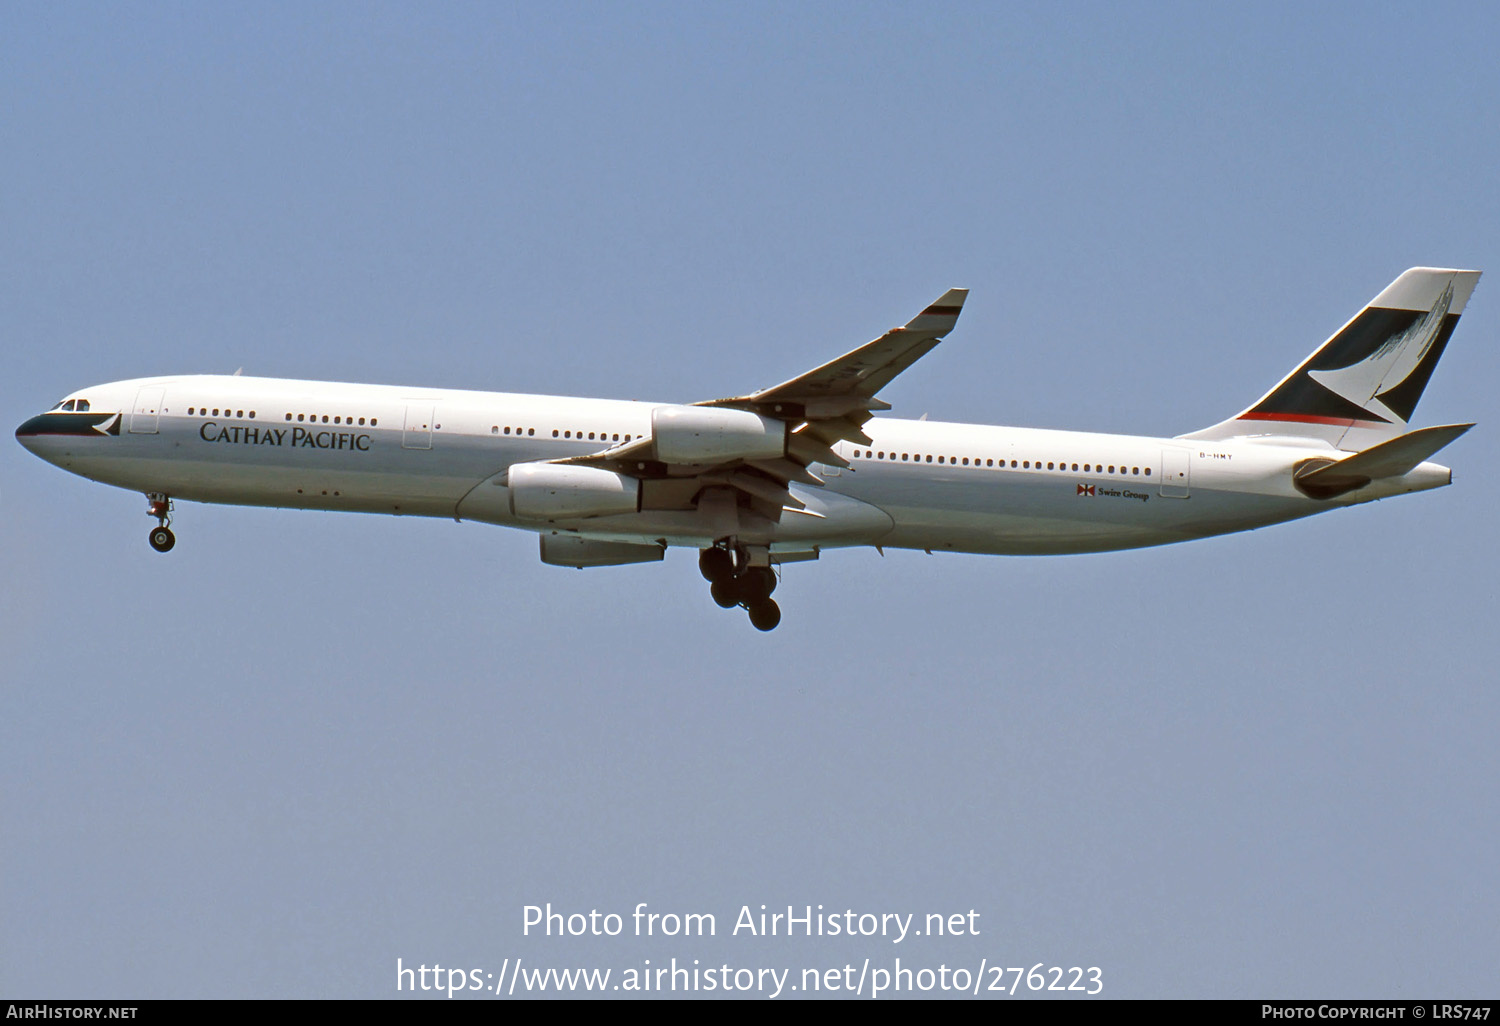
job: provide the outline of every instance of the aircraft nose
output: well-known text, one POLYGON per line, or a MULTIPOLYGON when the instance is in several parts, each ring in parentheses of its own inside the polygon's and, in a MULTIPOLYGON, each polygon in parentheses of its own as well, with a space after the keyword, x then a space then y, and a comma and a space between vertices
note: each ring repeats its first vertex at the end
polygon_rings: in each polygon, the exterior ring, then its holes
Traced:
POLYGON ((29 451, 36 453, 38 440, 41 433, 42 417, 38 415, 30 418, 21 424, 16 430, 15 434, 19 443, 29 451))

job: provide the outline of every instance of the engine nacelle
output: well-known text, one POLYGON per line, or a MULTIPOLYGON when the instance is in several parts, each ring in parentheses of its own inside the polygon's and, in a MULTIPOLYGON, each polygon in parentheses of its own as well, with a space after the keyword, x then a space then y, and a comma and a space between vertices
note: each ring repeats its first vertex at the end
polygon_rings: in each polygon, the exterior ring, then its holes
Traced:
POLYGON ((582 568, 660 561, 664 558, 665 548, 660 545, 601 541, 568 534, 542 534, 540 538, 541 562, 551 565, 582 568))
POLYGON ((727 408, 688 406, 666 406, 653 409, 651 416, 653 437, 658 458, 669 463, 714 463, 732 459, 774 459, 786 455, 788 424, 747 411, 727 408))
POLYGON ((525 463, 510 468, 507 478, 511 512, 518 517, 551 520, 633 513, 640 509, 640 480, 593 467, 558 465, 545 463, 525 463))

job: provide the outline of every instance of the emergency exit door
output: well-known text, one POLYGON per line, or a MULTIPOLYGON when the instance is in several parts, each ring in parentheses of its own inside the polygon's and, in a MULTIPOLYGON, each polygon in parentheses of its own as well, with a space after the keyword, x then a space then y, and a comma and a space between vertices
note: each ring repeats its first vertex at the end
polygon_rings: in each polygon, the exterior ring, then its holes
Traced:
POLYGON ((433 424, 435 409, 435 403, 412 402, 406 406, 402 447, 409 449, 431 449, 433 424))
POLYGON ((161 406, 164 396, 164 388, 159 386, 147 386, 139 389, 131 413, 129 427, 129 433, 158 433, 159 418, 161 406))
POLYGON ((1175 448, 1162 449, 1162 472, 1160 490, 1160 495, 1164 497, 1187 498, 1190 494, 1190 454, 1187 450, 1175 448))

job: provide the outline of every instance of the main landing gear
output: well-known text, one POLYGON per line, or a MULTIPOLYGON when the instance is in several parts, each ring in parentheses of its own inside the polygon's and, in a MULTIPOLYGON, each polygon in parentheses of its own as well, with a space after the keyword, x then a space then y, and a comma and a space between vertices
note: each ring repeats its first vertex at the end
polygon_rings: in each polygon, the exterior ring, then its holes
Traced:
POLYGON ((742 546, 733 549, 720 545, 700 552, 700 573, 710 582, 712 599, 722 608, 745 607, 754 628, 769 632, 781 622, 780 606, 770 597, 778 582, 775 572, 770 566, 751 566, 748 554, 742 546))
POLYGON ((148 515, 157 518, 158 526, 151 531, 148 537, 151 547, 157 551, 164 553, 172 549, 175 544, 175 536, 170 527, 173 505, 169 497, 160 493, 148 493, 148 515))

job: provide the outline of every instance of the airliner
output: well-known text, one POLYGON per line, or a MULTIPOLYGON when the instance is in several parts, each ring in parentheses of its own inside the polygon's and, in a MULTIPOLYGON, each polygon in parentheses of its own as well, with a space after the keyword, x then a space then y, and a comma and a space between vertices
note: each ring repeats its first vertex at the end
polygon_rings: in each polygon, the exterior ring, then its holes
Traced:
POLYGON ((1247 530, 1452 482, 1450 469, 1427 460, 1473 424, 1407 428, 1415 407, 1480 276, 1476 270, 1408 269, 1256 403, 1218 424, 1167 439, 876 417, 892 407, 876 395, 955 328, 968 290, 951 289, 903 326, 782 384, 727 398, 682 404, 212 375, 153 377, 108 383, 78 390, 16 429, 19 442, 42 459, 92 480, 144 493, 156 524, 148 540, 161 553, 173 548, 173 500, 451 518, 526 529, 539 535, 543 563, 579 568, 661 561, 669 546, 695 547, 714 602, 725 608, 743 607, 757 630, 775 629, 782 616, 773 596, 784 564, 817 559, 825 549, 856 546, 986 554, 1088 553, 1165 544, 1247 530))

